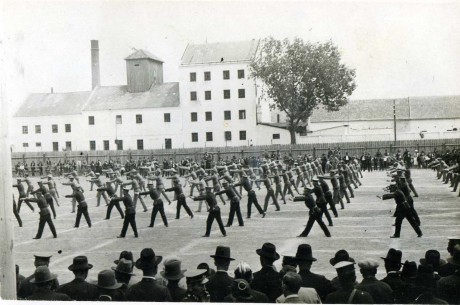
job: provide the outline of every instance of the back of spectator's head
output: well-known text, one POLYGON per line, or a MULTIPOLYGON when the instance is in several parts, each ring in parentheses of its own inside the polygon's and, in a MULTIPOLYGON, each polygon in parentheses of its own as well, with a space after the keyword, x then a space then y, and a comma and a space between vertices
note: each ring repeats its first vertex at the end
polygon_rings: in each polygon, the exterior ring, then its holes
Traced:
POLYGON ((339 280, 343 288, 354 284, 356 280, 355 266, 354 268, 355 262, 343 261, 333 265, 336 270, 339 280))
POLYGON ((378 262, 370 260, 366 260, 358 263, 359 268, 360 266, 360 271, 363 276, 363 277, 370 276, 375 276, 377 272, 377 270, 379 266, 378 262))
POLYGON ((302 279, 300 275, 294 272, 288 272, 283 276, 282 280, 283 288, 283 292, 289 292, 292 294, 297 294, 302 285, 302 279))
POLYGON ((295 267, 288 265, 284 265, 280 271, 279 272, 279 273, 281 280, 284 276, 286 274, 289 272, 293 272, 296 273, 297 271, 295 267))
POLYGON ((251 283, 253 278, 253 274, 251 269, 249 265, 245 262, 240 262, 237 266, 234 272, 235 278, 236 279, 243 279, 247 281, 249 283, 251 283))

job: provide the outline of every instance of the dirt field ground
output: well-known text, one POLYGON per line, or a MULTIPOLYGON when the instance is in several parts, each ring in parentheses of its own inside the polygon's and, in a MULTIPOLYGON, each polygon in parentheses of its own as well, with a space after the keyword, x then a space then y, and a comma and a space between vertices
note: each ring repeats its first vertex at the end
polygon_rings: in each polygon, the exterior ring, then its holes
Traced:
MULTIPOLYGON (((375 197, 383 193, 382 188, 389 184, 385 172, 364 173, 363 185, 355 191, 355 197, 345 210, 339 210, 339 218, 334 218, 334 226, 330 229, 332 237, 326 238, 320 228, 315 224, 308 238, 297 238, 307 221, 308 213, 303 202, 289 202, 285 205, 281 204, 281 211, 275 212, 274 206, 269 206, 266 218, 262 219, 254 209, 252 219, 245 219, 245 227, 234 226, 227 229, 227 237, 223 237, 215 222, 209 239, 203 237, 207 212, 195 213, 194 220, 187 216, 185 211, 181 211, 181 219, 175 220, 175 202, 165 206, 170 228, 164 227, 158 214, 154 228, 148 228, 152 202, 151 198, 144 198, 150 210, 146 214, 138 202, 136 218, 140 236, 136 240, 129 228, 126 239, 117 239, 123 222, 115 208, 110 220, 104 220, 106 209, 103 201, 100 207, 96 207, 95 191, 89 192, 89 182, 82 182, 89 207, 89 211, 93 224, 93 228, 88 228, 83 218, 79 229, 74 228, 75 214, 71 213, 71 203, 63 196, 71 193, 70 187, 59 185, 61 207, 57 207, 57 218, 54 222, 58 232, 58 238, 54 240, 47 226, 41 240, 33 240, 38 226, 38 212, 33 213, 25 204, 21 209, 21 216, 24 224, 22 228, 15 225, 15 246, 16 262, 21 268, 21 274, 27 276, 33 272, 33 254, 52 254, 50 269, 59 275, 60 283, 72 280, 73 274, 67 269, 75 255, 87 255, 94 268, 90 271, 89 280, 95 280, 99 271, 114 266, 113 262, 122 250, 132 250, 136 260, 144 247, 152 247, 158 256, 178 256, 183 262, 183 269, 193 269, 201 262, 206 262, 213 266, 213 260, 209 257, 218 245, 228 245, 235 260, 229 267, 232 272, 239 261, 247 261, 254 271, 260 269, 259 259, 255 251, 265 242, 273 242, 281 255, 294 255, 299 244, 308 243, 313 247, 313 255, 319 260, 312 266, 312 271, 326 275, 330 279, 336 274, 329 261, 337 250, 346 249, 355 260, 374 259, 383 262, 379 257, 385 256, 389 248, 393 247, 403 251, 403 260, 419 261, 427 249, 438 249, 443 257, 447 256, 447 237, 460 235, 460 198, 435 177, 435 173, 429 170, 412 170, 414 184, 421 197, 415 199, 415 205, 422 222, 423 237, 419 239, 408 223, 404 221, 400 239, 390 239, 394 229, 392 215, 395 205, 392 200, 382 201, 375 197)), ((221 205, 224 225, 228 216, 229 205, 221 205)), ((241 206, 246 217, 247 196, 243 195, 241 206)), ((186 198, 191 209, 196 211, 198 203, 186 198)), ((265 191, 257 191, 259 202, 263 202, 265 191)), ((384 269, 381 263, 378 278, 384 277, 384 269)), ((135 282, 141 278, 137 276, 131 280, 135 282)), ((275 265, 280 267, 281 259, 275 265)), ((65 180, 58 179, 59 184, 65 180)))

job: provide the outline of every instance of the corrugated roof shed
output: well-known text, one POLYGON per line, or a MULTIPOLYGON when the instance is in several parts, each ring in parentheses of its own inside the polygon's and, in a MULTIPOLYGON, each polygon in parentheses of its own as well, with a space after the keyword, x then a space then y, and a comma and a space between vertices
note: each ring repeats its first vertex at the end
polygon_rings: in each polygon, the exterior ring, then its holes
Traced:
POLYGON ((164 61, 160 59, 156 56, 149 52, 145 50, 140 49, 138 50, 127 57, 126 56, 125 60, 140 59, 150 59, 161 62, 163 63, 164 61))
POLYGON ((83 110, 88 111, 100 111, 102 110, 152 108, 177 107, 180 105, 179 92, 179 83, 165 83, 153 86, 150 90, 145 92, 131 93, 127 91, 127 86, 118 86, 96 87, 87 104, 83 110))
POLYGON ((81 113, 82 108, 87 101, 91 93, 92 92, 79 92, 57 93, 34 93, 29 95, 16 113, 14 117, 31 117, 50 116, 71 115, 75 115, 81 113))
POLYGON ((188 45, 182 57, 181 65, 207 64, 212 63, 229 62, 248 61, 252 59, 259 45, 259 40, 254 39, 249 41, 231 42, 210 43, 194 45, 188 45))
MULTIPOLYGON (((396 99, 396 113, 397 119, 435 119, 460 118, 460 96, 441 96, 439 97, 413 97, 401 99, 396 99)), ((335 112, 328 112, 322 108, 315 110, 311 117, 311 122, 336 121, 352 121, 375 120, 393 120, 393 99, 375 99, 373 100, 351 100, 348 105, 335 112)))

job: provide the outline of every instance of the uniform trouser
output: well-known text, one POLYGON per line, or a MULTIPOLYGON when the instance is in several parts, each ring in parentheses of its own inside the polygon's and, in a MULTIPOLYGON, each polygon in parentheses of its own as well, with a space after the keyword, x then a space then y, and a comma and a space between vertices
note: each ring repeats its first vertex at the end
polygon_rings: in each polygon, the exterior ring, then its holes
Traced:
POLYGON ((292 183, 290 183, 293 188, 294 186, 295 191, 300 194, 297 187, 294 179, 293 178, 289 181, 292 183))
POLYGON ((58 198, 56 189, 52 188, 54 189, 49 189, 49 192, 52 197, 53 197, 56 202, 57 206, 59 206, 58 198))
POLYGON ((90 183, 91 183, 90 187, 90 191, 93 191, 94 182, 91 181, 90 183))
POLYGON ((326 200, 329 204, 330 208, 332 211, 335 217, 338 217, 338 213, 335 206, 335 202, 334 202, 332 193, 330 191, 326 193, 325 194, 325 198, 326 200))
POLYGON ((444 181, 445 185, 446 184, 450 181, 452 181, 452 173, 450 170, 448 173, 447 171, 446 177, 444 181))
POLYGON ((206 221, 206 231, 205 235, 208 236, 210 235, 212 224, 214 220, 215 218, 219 226, 220 230, 223 235, 226 235, 225 227, 224 226, 221 217, 221 213, 219 208, 215 209, 217 210, 210 210, 206 221))
POLYGON ((295 185, 297 189, 299 186, 300 182, 302 182, 302 186, 304 187, 306 186, 304 178, 302 175, 298 175, 296 181, 295 185))
POLYGON ((97 206, 100 206, 100 202, 101 196, 103 197, 106 203, 107 206, 109 204, 109 200, 107 194, 106 195, 105 191, 98 191, 97 194, 97 206))
POLYGON ((135 210, 137 205, 137 202, 138 198, 141 203, 144 209, 144 211, 147 211, 147 207, 144 202, 143 198, 139 195, 139 192, 135 192, 134 195, 133 203, 135 210))
POLYGON ((122 209, 118 201, 115 201, 111 200, 108 205, 106 215, 106 219, 110 219, 111 212, 114 206, 115 206, 120 214, 121 218, 124 218, 124 214, 122 209))
POLYGON ((457 173, 452 173, 452 177, 450 187, 453 187, 456 181, 457 177, 457 173))
POLYGON ((412 192, 415 194, 413 195, 418 197, 418 194, 415 189, 411 181, 410 180, 408 184, 409 186, 409 187, 412 191, 412 192))
POLYGON ((353 190, 350 183, 349 185, 348 183, 347 188, 349 190, 350 194, 350 198, 354 198, 354 194, 353 190))
POLYGON ((34 207, 32 206, 30 202, 24 200, 24 197, 20 197, 18 200, 18 207, 17 212, 19 213, 21 208, 22 202, 25 202, 29 207, 32 211, 34 211, 34 207))
POLYGON ((335 204, 341 203, 340 204, 342 209, 344 209, 344 204, 341 196, 340 195, 340 189, 338 188, 334 188, 333 191, 333 199, 335 204))
POLYGON ((324 223, 322 219, 322 212, 320 213, 315 212, 313 215, 310 215, 306 226, 304 230, 301 234, 301 236, 308 236, 312 228, 315 221, 317 222, 327 237, 330 237, 331 235, 327 227, 324 223))
MULTIPOLYGON (((358 173, 357 172, 353 172, 352 176, 353 176, 354 181, 356 182, 361 186, 362 184, 360 180, 359 179, 358 173)), ((356 187, 356 184, 355 185, 356 187)))
POLYGON ((236 198, 237 199, 231 199, 230 206, 230 210, 229 217, 227 222, 227 226, 231 226, 233 224, 233 220, 236 212, 236 214, 239 225, 242 226, 244 225, 243 219, 241 214, 240 205, 240 200, 236 198))
POLYGON ((321 210, 326 217, 327 221, 328 219, 328 223, 331 227, 333 224, 332 219, 329 212, 327 208, 327 204, 325 201, 324 203, 319 205, 317 203, 317 205, 321 210))
POLYGON ((37 239, 41 238, 42 235, 44 230, 45 224, 48 223, 48 225, 54 237, 57 237, 57 235, 55 227, 52 221, 50 213, 46 215, 40 215, 39 224, 39 225, 36 237, 37 239))
MULTIPOLYGON (((202 207, 203 203, 203 200, 200 200, 198 203, 198 207, 197 212, 201 212, 202 207)), ((200 196, 203 195, 204 195, 206 194, 202 191, 200 191, 200 196)), ((209 207, 206 201, 204 201, 206 205, 207 208, 209 208, 209 207)))
POLYGON ((153 210, 152 210, 150 226, 153 228, 157 213, 159 212, 165 226, 167 227, 168 225, 168 223, 164 209, 164 205, 162 204, 154 204, 153 206, 153 210))
POLYGON ((269 199, 272 198, 274 205, 275 203, 276 209, 276 210, 280 210, 280 207, 274 194, 274 193, 273 189, 268 189, 267 192, 267 194, 265 198, 264 207, 264 212, 266 212, 267 211, 269 199))
POLYGON ((347 192, 347 187, 343 186, 345 187, 341 187, 340 190, 340 196, 342 199, 344 195, 348 204, 349 202, 350 204, 350 199, 347 192))
POLYGON ((285 196, 284 195, 281 188, 281 184, 276 184, 275 189, 275 198, 278 198, 278 195, 280 195, 282 200, 283 200, 284 204, 286 204, 285 196))
POLYGON ((197 185, 191 183, 190 190, 190 196, 193 196, 193 190, 198 187, 197 186, 197 185))
POLYGON ((260 214, 264 214, 264 212, 258 202, 255 192, 252 190, 248 192, 248 196, 247 213, 247 217, 250 218, 251 216, 251 209, 253 203, 254 205, 260 214))
POLYGON ((136 214, 135 213, 131 214, 126 214, 123 223, 123 225, 120 236, 125 238, 128 227, 129 224, 132 227, 135 237, 138 237, 138 235, 135 217, 136 214))
POLYGON ((81 216, 83 215, 88 225, 88 227, 91 227, 91 222, 88 211, 88 207, 87 206, 83 207, 78 206, 77 209, 77 213, 76 218, 75 227, 79 227, 81 216))
POLYGON ((56 213, 53 200, 48 201, 47 199, 47 201, 49 206, 52 212, 54 220, 56 217, 56 213))
POLYGON ((394 236, 399 237, 400 235, 402 223, 405 218, 406 218, 414 230, 418 235, 421 235, 422 233, 416 221, 411 213, 411 211, 406 211, 402 212, 399 212, 396 216, 395 227, 395 231, 394 236))
POLYGON ((293 190, 292 192, 291 184, 289 183, 285 183, 284 186, 283 193, 283 197, 285 197, 287 192, 289 192, 289 194, 293 197, 294 197, 293 190))
POLYGON ((191 210, 187 204, 186 201, 184 194, 177 199, 176 214, 176 219, 179 219, 180 217, 180 211, 182 206, 183 206, 189 216, 193 216, 193 214, 191 210))
POLYGON ((15 201, 13 201, 13 212, 17 220, 20 227, 22 227, 22 221, 19 214, 17 210, 17 205, 15 201))
POLYGON ((163 186, 157 186, 157 188, 156 188, 158 192, 162 194, 168 202, 169 203, 171 203, 171 200, 168 198, 163 186))

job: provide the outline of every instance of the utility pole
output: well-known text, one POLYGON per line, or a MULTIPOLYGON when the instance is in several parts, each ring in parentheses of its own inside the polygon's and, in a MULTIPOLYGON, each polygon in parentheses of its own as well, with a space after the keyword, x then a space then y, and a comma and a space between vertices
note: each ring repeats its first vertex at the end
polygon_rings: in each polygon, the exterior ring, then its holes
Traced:
POLYGON ((393 100, 393 113, 394 129, 394 140, 396 146, 397 137, 396 124, 396 109, 395 100, 393 100))

